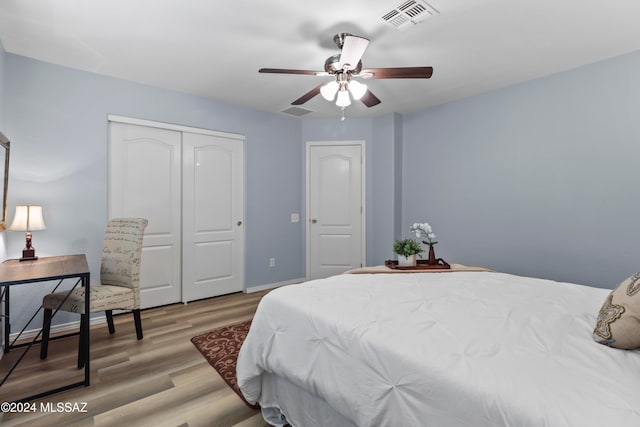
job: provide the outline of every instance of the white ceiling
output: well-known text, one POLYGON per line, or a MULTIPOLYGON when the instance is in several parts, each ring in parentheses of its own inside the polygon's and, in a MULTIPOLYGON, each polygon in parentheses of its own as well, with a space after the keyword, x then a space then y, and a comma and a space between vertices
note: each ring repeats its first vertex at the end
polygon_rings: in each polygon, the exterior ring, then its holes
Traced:
MULTIPOLYGON (((0 5, 0 39, 8 52, 75 68, 193 94, 270 112, 279 112, 289 107, 292 101, 330 77, 295 75, 258 74, 260 67, 322 70, 326 58, 339 52, 332 40, 334 34, 344 31, 371 39, 363 58, 363 68, 419 66, 434 66, 433 78, 426 80, 366 80, 367 85, 383 102, 369 109, 357 101, 346 110, 348 117, 374 116, 391 112, 409 112, 561 71, 640 49, 640 3, 636 0, 541 0, 525 2, 514 0, 427 0, 440 13, 408 28, 400 30, 383 21, 382 16, 405 0, 235 0, 224 2, 216 0, 1 0, 0 5)), ((303 117, 340 117, 340 108, 318 96, 301 106, 314 112, 303 117)))

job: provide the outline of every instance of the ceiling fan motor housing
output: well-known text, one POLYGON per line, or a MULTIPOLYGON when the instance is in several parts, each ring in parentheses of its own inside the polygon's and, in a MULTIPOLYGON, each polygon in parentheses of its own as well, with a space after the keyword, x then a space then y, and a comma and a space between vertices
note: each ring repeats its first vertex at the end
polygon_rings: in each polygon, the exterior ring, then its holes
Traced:
MULTIPOLYGON (((340 73, 344 71, 340 61, 341 54, 337 54, 328 58, 325 62, 324 68, 327 73, 332 74, 340 73)), ((362 67, 362 61, 359 61, 356 67, 352 67, 347 71, 351 74, 357 74, 361 71, 362 67)))
POLYGON ((338 46, 339 50, 343 48, 345 37, 353 35, 350 33, 345 33, 339 33, 334 35, 333 39, 334 43, 338 46))

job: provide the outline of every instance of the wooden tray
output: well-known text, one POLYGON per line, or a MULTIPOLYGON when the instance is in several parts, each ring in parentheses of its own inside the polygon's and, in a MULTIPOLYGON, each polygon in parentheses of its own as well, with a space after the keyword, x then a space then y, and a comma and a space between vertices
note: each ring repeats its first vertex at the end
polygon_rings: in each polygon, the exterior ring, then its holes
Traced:
POLYGON ((422 270, 445 269, 451 269, 450 264, 446 263, 442 258, 437 259, 438 264, 434 265, 429 265, 427 260, 417 260, 417 266, 398 266, 398 260, 386 260, 384 265, 392 269, 401 270, 422 270))

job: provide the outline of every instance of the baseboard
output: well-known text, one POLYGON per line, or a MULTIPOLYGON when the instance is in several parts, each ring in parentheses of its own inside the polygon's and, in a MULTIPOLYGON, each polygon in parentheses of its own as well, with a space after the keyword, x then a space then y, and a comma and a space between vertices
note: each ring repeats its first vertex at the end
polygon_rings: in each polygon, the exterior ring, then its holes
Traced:
POLYGON ((250 293, 262 291, 277 288, 283 286, 302 283, 307 280, 303 278, 298 278, 280 282, 262 285, 246 288, 245 291, 246 293, 250 293))
MULTIPOLYGON (((52 335, 59 333, 75 332, 79 330, 80 320, 77 321, 61 324, 51 326, 50 333, 52 335)), ((37 336, 41 332, 40 328, 24 331, 19 339, 32 339, 37 336)), ((90 327, 96 325, 106 324, 106 316, 102 315, 104 316, 92 317, 90 319, 90 327)), ((14 333, 10 334, 10 341, 12 342, 17 337, 18 333, 14 333)))

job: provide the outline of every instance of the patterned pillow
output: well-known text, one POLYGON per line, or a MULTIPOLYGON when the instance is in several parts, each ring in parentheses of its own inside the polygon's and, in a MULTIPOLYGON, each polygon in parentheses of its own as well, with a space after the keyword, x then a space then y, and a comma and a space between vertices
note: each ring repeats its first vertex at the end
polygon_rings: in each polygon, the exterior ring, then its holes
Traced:
POLYGON ((593 335, 595 341, 613 347, 623 349, 633 349, 640 348, 640 273, 637 273, 624 281, 614 290, 609 295, 605 301, 599 313, 593 335))

